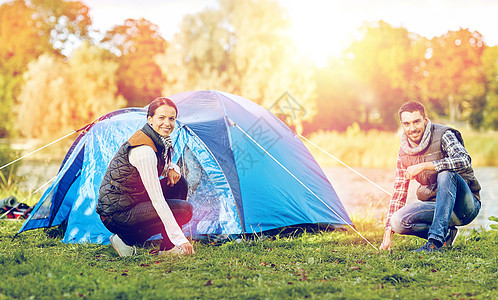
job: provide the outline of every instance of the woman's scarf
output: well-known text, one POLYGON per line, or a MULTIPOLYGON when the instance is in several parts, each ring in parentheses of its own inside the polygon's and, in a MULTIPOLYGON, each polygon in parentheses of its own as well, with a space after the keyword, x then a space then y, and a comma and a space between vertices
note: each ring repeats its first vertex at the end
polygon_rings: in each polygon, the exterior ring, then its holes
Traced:
POLYGON ((170 154, 170 153, 172 150, 172 140, 170 136, 160 136, 161 139, 165 147, 164 156, 165 161, 168 163, 170 162, 169 160, 171 159, 170 154))
POLYGON ((162 152, 162 154, 167 164, 169 164, 171 157, 171 152, 173 151, 172 144, 172 140, 170 136, 163 137, 153 129, 151 125, 147 122, 142 129, 143 132, 153 140, 156 145, 158 151, 162 152))
POLYGON ((432 123, 428 118, 428 122, 425 128, 424 133, 422 137, 421 142, 417 145, 410 140, 406 135, 404 131, 403 132, 401 138, 401 148, 406 154, 411 155, 415 155, 426 149, 429 144, 431 136, 431 127, 432 123))

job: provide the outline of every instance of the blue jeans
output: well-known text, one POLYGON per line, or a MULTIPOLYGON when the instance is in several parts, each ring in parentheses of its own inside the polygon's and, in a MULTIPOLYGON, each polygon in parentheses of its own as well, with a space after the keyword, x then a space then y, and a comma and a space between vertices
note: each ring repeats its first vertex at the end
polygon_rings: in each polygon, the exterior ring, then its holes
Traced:
MULTIPOLYGON (((151 237, 161 232, 163 238, 160 249, 168 249, 174 246, 167 235, 163 224, 160 218, 147 195, 145 200, 137 204, 129 210, 115 213, 103 221, 106 228, 113 233, 115 233, 128 245, 142 244, 151 237)), ((191 203, 186 201, 188 190, 188 185, 183 175, 180 180, 173 186, 167 186, 167 178, 160 180, 164 196, 177 222, 180 227, 189 222, 193 214, 193 207, 191 203)))
POLYGON ((449 171, 438 172, 437 183, 437 190, 436 201, 418 201, 405 206, 393 214, 391 221, 391 227, 393 231, 400 234, 413 235, 427 239, 434 239, 444 243, 448 234, 449 227, 466 225, 476 218, 479 212, 481 205, 479 201, 475 198, 467 184, 458 173, 449 171))

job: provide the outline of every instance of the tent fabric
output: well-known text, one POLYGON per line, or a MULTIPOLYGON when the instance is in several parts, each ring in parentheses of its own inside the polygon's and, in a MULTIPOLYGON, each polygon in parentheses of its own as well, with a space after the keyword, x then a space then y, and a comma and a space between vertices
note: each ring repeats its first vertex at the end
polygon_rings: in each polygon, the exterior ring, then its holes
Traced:
MULTIPOLYGON (((175 130, 172 134, 174 152, 173 161, 179 165, 189 185, 188 199, 194 207, 193 219, 182 228, 186 235, 195 239, 215 235, 235 235, 247 233, 258 233, 286 226, 308 224, 353 225, 330 182, 303 143, 286 125, 264 108, 243 97, 219 91, 191 91, 170 96, 177 106, 179 113, 175 130)), ((68 223, 63 242, 68 243, 109 243, 108 239, 111 234, 103 225, 95 211, 96 201, 100 184, 110 161, 121 145, 146 122, 146 108, 128 108, 109 113, 86 128, 77 138, 66 155, 56 178, 45 192, 20 231, 68 223)))

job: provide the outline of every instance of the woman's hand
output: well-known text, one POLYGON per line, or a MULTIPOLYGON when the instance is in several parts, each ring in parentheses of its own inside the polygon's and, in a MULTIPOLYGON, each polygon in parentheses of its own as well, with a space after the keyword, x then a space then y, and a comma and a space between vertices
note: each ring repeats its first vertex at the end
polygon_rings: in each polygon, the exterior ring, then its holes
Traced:
POLYGON ((195 254, 195 252, 193 246, 188 242, 181 245, 180 244, 180 248, 183 250, 183 254, 186 255, 195 254))
POLYGON ((181 176, 179 173, 177 173, 174 169, 170 169, 168 170, 167 179, 167 184, 168 186, 172 186, 174 185, 180 180, 181 176))

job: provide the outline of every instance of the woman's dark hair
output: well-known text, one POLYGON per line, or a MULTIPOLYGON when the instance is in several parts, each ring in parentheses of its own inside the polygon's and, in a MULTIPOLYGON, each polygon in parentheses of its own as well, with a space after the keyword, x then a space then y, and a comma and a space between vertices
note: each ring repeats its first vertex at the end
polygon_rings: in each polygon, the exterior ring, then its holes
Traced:
POLYGON ((167 105, 174 108, 176 113, 176 117, 178 114, 178 110, 176 106, 173 101, 168 98, 164 97, 156 97, 148 106, 147 118, 148 116, 153 117, 157 108, 163 105, 167 105))
POLYGON ((424 117, 426 116, 425 112, 425 108, 424 105, 419 102, 415 101, 408 101, 410 102, 405 102, 400 108, 398 112, 398 115, 401 121, 401 114, 406 111, 411 113, 415 111, 419 111, 423 118, 424 117))

